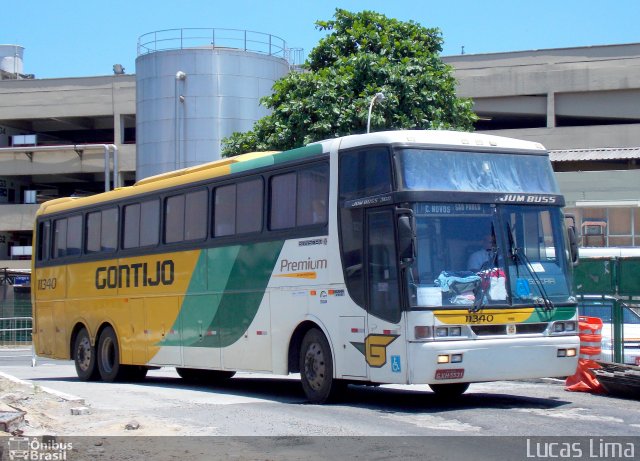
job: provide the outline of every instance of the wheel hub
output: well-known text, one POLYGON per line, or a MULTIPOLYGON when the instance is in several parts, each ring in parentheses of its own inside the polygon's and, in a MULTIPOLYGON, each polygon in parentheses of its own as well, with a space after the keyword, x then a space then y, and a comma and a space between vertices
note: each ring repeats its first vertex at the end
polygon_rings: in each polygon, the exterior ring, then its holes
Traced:
POLYGON ((83 337, 80 342, 77 350, 78 364, 81 370, 85 371, 88 370, 91 362, 91 346, 88 337, 83 337))
POLYGON ((305 355, 305 375, 310 386, 315 390, 321 389, 325 379, 325 374, 326 370, 324 356, 320 344, 314 343, 309 346, 305 355))

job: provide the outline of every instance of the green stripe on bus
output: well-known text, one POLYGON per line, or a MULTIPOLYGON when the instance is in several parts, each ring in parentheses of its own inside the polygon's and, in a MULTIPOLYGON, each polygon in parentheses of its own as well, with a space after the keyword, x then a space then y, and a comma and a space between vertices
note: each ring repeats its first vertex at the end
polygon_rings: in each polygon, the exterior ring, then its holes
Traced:
POLYGON ((234 163, 230 165, 230 170, 232 174, 240 172, 247 171, 263 167, 271 166, 275 163, 272 155, 268 155, 266 156, 242 162, 234 163))
POLYGON ((526 323, 530 323, 545 322, 567 320, 572 319, 575 315, 577 307, 558 307, 548 311, 540 307, 537 307, 532 314, 526 321, 526 323))
POLYGON ((313 144, 310 145, 282 152, 274 155, 274 160, 276 164, 282 163, 290 161, 297 160, 314 155, 318 155, 322 153, 323 149, 321 144, 313 144))
POLYGON ((318 144, 315 144, 289 150, 275 154, 268 155, 243 162, 234 163, 230 165, 230 169, 231 173, 236 173, 274 165, 291 161, 297 160, 311 156, 321 154, 323 150, 322 145, 318 144))
POLYGON ((182 332, 179 339, 160 341, 159 346, 224 347, 229 346, 242 337, 258 312, 274 267, 285 241, 273 241, 240 246, 221 247, 204 250, 200 256, 179 314, 173 326, 174 330, 182 332))

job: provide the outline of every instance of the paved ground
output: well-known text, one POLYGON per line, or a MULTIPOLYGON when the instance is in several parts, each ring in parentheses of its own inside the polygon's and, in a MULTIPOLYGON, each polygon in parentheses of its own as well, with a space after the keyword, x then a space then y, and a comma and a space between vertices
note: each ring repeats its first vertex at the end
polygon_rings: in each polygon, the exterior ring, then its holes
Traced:
MULTIPOLYGON (((343 401, 332 405, 316 406, 307 404, 296 376, 278 377, 242 373, 225 384, 216 386, 194 386, 185 384, 171 368, 152 370, 143 384, 78 382, 72 362, 41 360, 34 369, 22 359, 0 362, 0 372, 23 379, 35 387, 19 385, 7 379, 0 379, 1 400, 27 412, 23 435, 54 434, 58 437, 101 436, 98 446, 91 443, 92 457, 98 453, 106 460, 116 453, 124 459, 131 448, 130 438, 114 447, 114 436, 191 436, 186 438, 135 438, 136 450, 145 448, 150 455, 164 443, 163 454, 174 453, 178 446, 191 453, 210 454, 212 443, 216 445, 216 453, 234 454, 238 450, 246 455, 236 459, 283 459, 278 455, 283 448, 294 459, 324 457, 329 453, 351 459, 367 459, 364 453, 375 454, 374 458, 398 458, 414 457, 424 452, 425 436, 439 459, 526 459, 526 441, 537 436, 544 442, 556 436, 588 437, 582 443, 615 437, 632 437, 640 451, 640 401, 565 391, 562 381, 548 380, 474 384, 466 394, 453 402, 442 402, 424 386, 351 387, 343 401), (90 414, 71 415, 71 408, 81 407, 83 403, 66 400, 42 389, 52 389, 81 397, 90 414), (495 438, 458 437, 452 446, 448 436, 510 436, 495 438), (127 424, 136 422, 138 430, 126 430, 127 424)), ((88 439, 82 439, 78 444, 86 444, 88 439)))

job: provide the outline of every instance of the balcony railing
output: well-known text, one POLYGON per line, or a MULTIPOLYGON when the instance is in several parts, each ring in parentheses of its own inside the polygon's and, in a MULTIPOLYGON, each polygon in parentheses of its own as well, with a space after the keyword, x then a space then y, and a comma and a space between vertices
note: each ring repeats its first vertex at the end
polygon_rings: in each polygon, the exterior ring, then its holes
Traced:
POLYGON ((177 50, 191 48, 230 48, 284 58, 291 64, 299 64, 289 60, 293 58, 298 59, 296 53, 292 54, 286 46, 286 42, 281 38, 274 35, 253 31, 233 29, 209 28, 184 28, 180 29, 170 29, 151 32, 138 37, 137 51, 139 56, 160 51, 177 50))

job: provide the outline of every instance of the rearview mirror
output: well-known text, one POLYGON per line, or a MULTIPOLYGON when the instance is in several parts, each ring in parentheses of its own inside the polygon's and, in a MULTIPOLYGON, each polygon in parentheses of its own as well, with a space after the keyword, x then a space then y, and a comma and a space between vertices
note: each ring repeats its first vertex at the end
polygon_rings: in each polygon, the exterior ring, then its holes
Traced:
POLYGON ((398 210, 398 255, 401 265, 404 266, 410 265, 415 259, 416 243, 416 234, 412 210, 403 210, 398 210))
POLYGON ((578 241, 576 233, 576 228, 570 225, 567 230, 569 242, 570 258, 573 265, 577 267, 579 260, 579 254, 578 241))

